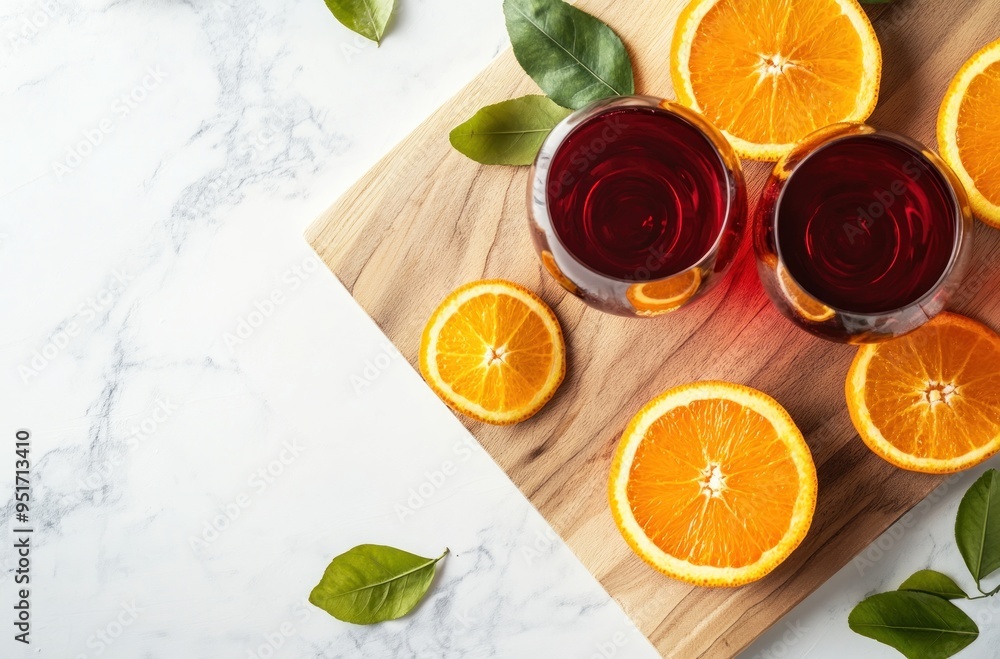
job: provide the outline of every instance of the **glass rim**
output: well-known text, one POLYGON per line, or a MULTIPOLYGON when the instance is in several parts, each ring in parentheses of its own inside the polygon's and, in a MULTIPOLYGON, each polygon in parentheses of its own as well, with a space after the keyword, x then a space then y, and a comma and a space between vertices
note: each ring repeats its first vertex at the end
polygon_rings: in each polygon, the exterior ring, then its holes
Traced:
POLYGON ((940 275, 928 289, 913 301, 900 307, 874 312, 862 312, 841 308, 827 303, 817 298, 802 286, 801 282, 785 267, 785 273, 802 293, 811 300, 841 316, 847 316, 858 319, 873 320, 900 314, 915 307, 922 308, 945 284, 954 271, 962 252, 966 229, 966 214, 955 184, 957 179, 946 163, 936 154, 915 140, 892 131, 877 129, 863 123, 843 122, 824 127, 806 137, 774 165, 776 170, 801 148, 808 144, 810 139, 820 133, 842 128, 843 133, 833 136, 805 155, 796 163, 787 178, 774 204, 773 216, 770 221, 774 236, 774 247, 779 263, 785 263, 780 245, 778 222, 782 202, 794 176, 806 162, 830 146, 845 140, 858 137, 880 139, 901 145, 923 160, 938 176, 945 185, 953 210, 952 219, 956 226, 949 259, 940 275), (847 132, 853 128, 855 132, 847 132))
POLYGON ((533 188, 537 189, 537 184, 541 183, 543 198, 541 202, 532 194, 532 205, 535 216, 542 210, 547 224, 556 240, 565 253, 580 267, 606 280, 630 285, 663 282, 701 268, 717 254, 724 237, 735 221, 733 216, 738 197, 738 185, 735 181, 732 162, 736 164, 736 176, 742 176, 739 159, 722 133, 698 113, 673 101, 649 95, 628 95, 601 99, 575 111, 560 121, 545 138, 533 164, 533 188), (620 108, 648 108, 670 116, 686 123, 703 136, 714 154, 725 176, 726 206, 718 234, 713 242, 699 258, 688 267, 657 278, 637 279, 626 279, 610 275, 594 268, 580 259, 566 244, 556 229, 549 210, 548 195, 551 161, 570 135, 587 120, 620 108))

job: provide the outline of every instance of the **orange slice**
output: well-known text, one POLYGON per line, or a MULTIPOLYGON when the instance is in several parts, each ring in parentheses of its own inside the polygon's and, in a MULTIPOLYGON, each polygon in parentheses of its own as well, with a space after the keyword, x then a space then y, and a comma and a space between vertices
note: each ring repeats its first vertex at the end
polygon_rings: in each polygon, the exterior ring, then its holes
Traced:
POLYGON ((651 566, 676 579, 703 586, 738 586, 758 579, 772 571, 801 543, 811 523, 817 497, 817 478, 812 456, 800 432, 786 411, 772 398, 752 388, 724 382, 698 382, 671 389, 651 401, 634 417, 623 434, 612 462, 609 484, 610 509, 619 528, 630 547, 651 566))
POLYGON ((699 112, 723 131, 741 156, 757 160, 777 160, 798 141, 817 129, 836 122, 864 122, 876 107, 881 73, 881 51, 872 25, 856 0, 692 0, 680 15, 673 38, 671 57, 671 76, 679 101, 699 112))
POLYGON ((893 465, 909 470, 939 474, 956 472, 978 464, 1000 451, 1000 337, 986 326, 957 314, 942 313, 916 331, 888 342, 866 345, 860 348, 849 371, 846 383, 847 404, 854 426, 870 449, 893 465))
POLYGON ((823 322, 835 316, 835 311, 812 297, 800 288, 787 272, 783 264, 779 262, 776 269, 776 274, 780 287, 786 298, 800 316, 809 321, 816 322, 823 322))
POLYGON ((567 277, 563 274, 555 260, 554 256, 549 250, 543 250, 541 254, 541 259, 543 266, 546 270, 564 289, 573 294, 577 295, 579 291, 576 285, 567 277))
POLYGON ((633 306, 638 314, 646 316, 653 316, 673 311, 681 307, 698 292, 701 282, 701 272, 697 267, 669 278, 651 282, 632 284, 626 292, 626 297, 633 306))
POLYGON ((1000 39, 988 45, 972 57, 960 70, 950 85, 939 113, 937 129, 939 149, 943 158, 955 171, 969 193, 970 203, 977 216, 987 224, 1000 228, 1000 150, 997 145, 1000 141, 1000 39))
POLYGON ((517 423, 537 413, 552 396, 564 378, 566 365, 564 340, 558 320, 549 307, 532 292, 517 284, 501 280, 482 280, 463 285, 447 296, 430 318, 423 332, 420 350, 420 370, 428 384, 453 409, 478 420, 499 425, 517 423))

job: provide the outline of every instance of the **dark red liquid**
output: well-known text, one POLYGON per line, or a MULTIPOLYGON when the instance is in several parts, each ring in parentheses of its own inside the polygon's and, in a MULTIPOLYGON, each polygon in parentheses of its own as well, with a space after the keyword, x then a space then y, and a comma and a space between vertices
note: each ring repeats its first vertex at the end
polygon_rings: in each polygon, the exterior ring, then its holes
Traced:
POLYGON ((958 228, 957 211, 950 189, 940 174, 917 151, 897 142, 873 136, 856 136, 834 142, 809 155, 788 180, 778 204, 777 241, 780 256, 790 274, 806 292, 833 308, 861 313, 882 313, 910 306, 933 288, 942 276, 951 258, 958 228))
POLYGON ((711 250, 721 233, 727 209, 728 175, 714 146, 699 130, 677 116, 654 108, 619 108, 591 118, 572 131, 553 157, 548 175, 547 201, 553 226, 566 250, 593 270, 614 278, 629 280, 655 279, 675 274, 695 265, 711 250))

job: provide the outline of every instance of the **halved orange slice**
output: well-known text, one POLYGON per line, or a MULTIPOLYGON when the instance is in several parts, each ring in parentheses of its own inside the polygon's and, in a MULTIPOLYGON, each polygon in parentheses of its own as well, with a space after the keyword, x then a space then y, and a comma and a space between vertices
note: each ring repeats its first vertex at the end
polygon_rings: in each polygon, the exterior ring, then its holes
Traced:
POLYGON ((1000 451, 1000 336, 984 325, 960 315, 944 312, 912 333, 886 342, 861 346, 846 377, 846 397, 851 418, 862 439, 871 450, 894 465, 909 470, 939 474, 955 472, 975 466, 1000 451))
POLYGON ((814 322, 822 322, 830 319, 835 315, 835 311, 812 297, 800 288, 788 273, 783 263, 779 262, 776 269, 776 275, 782 291, 793 307, 804 319, 814 322))
POLYGON ((647 563, 671 577, 701 586, 738 586, 764 577, 785 559, 803 540, 811 523, 817 497, 817 477, 811 453, 790 416, 774 399, 750 387, 724 382, 699 382, 672 388, 649 403, 629 422, 614 456, 608 482, 611 513, 628 544, 647 563))
POLYGON ((578 288, 570 279, 563 274, 555 260, 554 256, 549 250, 543 250, 541 254, 541 259, 543 266, 550 275, 566 290, 574 295, 578 294, 578 288))
POLYGON ((798 141, 822 126, 845 121, 864 122, 876 107, 881 73, 881 50, 872 25, 856 0, 692 0, 680 15, 673 38, 671 57, 671 77, 679 101, 699 112, 725 133, 740 156, 757 160, 777 160, 798 141))
POLYGON ((701 282, 701 274, 700 269, 694 268, 688 271, 669 278, 651 282, 633 284, 626 290, 626 296, 639 315, 653 316, 673 311, 681 307, 698 292, 701 282))
POLYGON ((420 350, 420 370, 428 384, 450 406, 457 411, 484 422, 501 425, 522 421, 537 413, 552 396, 564 378, 566 365, 564 341, 559 323, 550 308, 532 292, 517 284, 502 280, 482 280, 463 285, 448 295, 432 315, 423 332, 420 350))
POLYGON ((1000 112, 1000 39, 986 46, 972 57, 960 70, 950 85, 939 113, 937 130, 939 147, 942 157, 955 171, 967 190, 973 211, 985 223, 1000 228, 1000 112))

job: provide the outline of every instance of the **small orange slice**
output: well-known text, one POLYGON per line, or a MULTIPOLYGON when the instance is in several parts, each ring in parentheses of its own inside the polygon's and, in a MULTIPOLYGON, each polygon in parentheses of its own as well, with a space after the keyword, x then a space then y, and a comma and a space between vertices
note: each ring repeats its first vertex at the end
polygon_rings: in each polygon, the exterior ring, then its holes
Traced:
POLYGON ((549 250, 543 250, 541 254, 541 259, 543 266, 550 275, 567 291, 575 295, 579 292, 577 286, 567 277, 563 274, 555 260, 554 256, 549 250))
POLYGON ((802 435, 786 411, 774 399, 754 389, 725 382, 698 382, 671 389, 648 403, 628 424, 614 456, 608 482, 611 513, 629 546, 649 564, 672 578, 703 586, 738 586, 766 576, 800 544, 811 524, 817 493, 817 477, 812 457, 802 435))
POLYGON ((1000 39, 984 47, 963 66, 950 85, 940 110, 937 127, 939 148, 944 159, 955 171, 967 190, 973 210, 980 219, 990 225, 1000 228, 1000 112, 1000 39))
POLYGON ((626 296, 639 315, 653 316, 671 312, 681 307, 698 292, 701 282, 701 272, 697 267, 669 278, 651 282, 632 284, 626 292, 626 296))
POLYGON ((673 38, 671 57, 671 76, 679 102, 699 112, 723 131, 741 156, 757 160, 776 160, 806 135, 826 125, 848 121, 862 122, 869 117, 876 105, 881 74, 881 51, 872 25, 856 0, 692 0, 680 14, 673 38))
POLYGON ((860 348, 849 371, 846 383, 847 404, 854 426, 870 449, 893 465, 909 470, 939 474, 956 472, 979 464, 1000 450, 1000 336, 982 324, 954 313, 942 313, 916 331, 888 342, 866 345, 860 348))
POLYGON ((800 288, 788 273, 783 264, 779 262, 776 269, 779 286, 789 302, 804 319, 814 322, 822 322, 830 319, 835 315, 835 311, 812 297, 800 288))
POLYGON ((463 285, 448 295, 432 315, 423 332, 420 350, 420 370, 428 384, 450 406, 457 411, 484 422, 501 425, 522 421, 537 413, 552 396, 564 378, 566 365, 564 341, 559 323, 550 308, 532 292, 517 284, 501 280, 482 280, 463 285))

